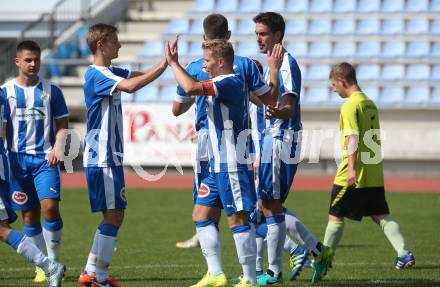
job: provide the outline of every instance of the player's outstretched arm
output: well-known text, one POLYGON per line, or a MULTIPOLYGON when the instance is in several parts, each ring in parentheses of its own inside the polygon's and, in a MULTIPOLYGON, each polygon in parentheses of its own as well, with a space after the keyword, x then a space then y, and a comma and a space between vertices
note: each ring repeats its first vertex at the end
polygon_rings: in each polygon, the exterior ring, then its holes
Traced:
POLYGON ((189 110, 190 106, 191 107, 195 100, 195 96, 191 96, 191 100, 187 102, 179 102, 175 100, 173 102, 172 111, 173 115, 177 117, 178 116, 184 113, 189 110))
POLYGON ((68 127, 68 117, 61 117, 63 118, 55 119, 55 125, 56 129, 55 134, 55 142, 52 150, 48 155, 48 160, 49 166, 54 166, 58 165, 62 156, 64 152, 64 147, 63 143, 65 143, 66 131, 68 127))
POLYGON ((280 70, 282 62, 283 64, 284 49, 281 44, 275 44, 272 50, 267 52, 267 60, 269 67, 269 72, 270 82, 269 84, 270 88, 269 92, 260 96, 260 99, 265 105, 274 107, 277 106, 278 100, 278 96, 280 84, 278 77, 278 73, 280 70))

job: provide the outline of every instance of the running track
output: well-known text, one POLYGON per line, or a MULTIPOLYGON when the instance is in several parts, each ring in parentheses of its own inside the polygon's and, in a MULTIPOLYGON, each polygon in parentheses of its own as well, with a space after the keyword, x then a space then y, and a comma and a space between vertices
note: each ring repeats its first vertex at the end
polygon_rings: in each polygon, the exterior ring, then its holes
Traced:
MULTIPOLYGON (((136 174, 131 172, 125 172, 125 179, 127 188, 149 188, 153 189, 168 188, 173 189, 177 188, 186 189, 192 188, 193 180, 191 173, 186 171, 183 175, 173 173, 171 174, 167 174, 157 181, 146 181, 136 174)), ((440 177, 393 177, 385 179, 385 186, 387 191, 416 192, 440 192, 440 177)), ((303 191, 330 191, 332 186, 333 177, 313 177, 299 176, 294 179, 293 189, 303 191)), ((86 184, 84 173, 78 172, 71 174, 63 173, 62 178, 63 187, 76 188, 80 187, 85 188, 86 184)))

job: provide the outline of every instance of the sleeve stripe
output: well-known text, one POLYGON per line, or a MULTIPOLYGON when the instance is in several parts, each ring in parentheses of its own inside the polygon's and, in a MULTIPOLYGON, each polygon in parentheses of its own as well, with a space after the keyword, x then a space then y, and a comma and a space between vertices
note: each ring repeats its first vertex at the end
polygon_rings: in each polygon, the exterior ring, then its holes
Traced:
POLYGON ((270 87, 269 85, 263 85, 262 87, 254 91, 252 91, 256 96, 260 96, 265 94, 269 92, 271 88, 270 87))

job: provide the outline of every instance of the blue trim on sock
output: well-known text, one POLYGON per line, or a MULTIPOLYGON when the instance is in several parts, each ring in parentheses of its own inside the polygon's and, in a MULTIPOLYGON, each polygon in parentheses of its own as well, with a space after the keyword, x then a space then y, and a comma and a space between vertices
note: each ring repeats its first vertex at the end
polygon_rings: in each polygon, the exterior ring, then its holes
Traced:
POLYGON ((44 219, 43 224, 44 229, 54 232, 59 230, 63 228, 63 222, 61 217, 58 218, 58 219, 51 221, 47 219, 44 219))
POLYGON ((6 239, 6 243, 10 246, 16 250, 17 250, 18 246, 23 239, 25 235, 24 233, 11 229, 11 230, 7 238, 6 239))
POLYGON ((111 224, 109 224, 101 223, 98 227, 99 230, 101 234, 106 236, 117 237, 117 235, 119 227, 115 225, 111 224))
POLYGON ((194 221, 196 228, 200 228, 208 226, 212 224, 214 224, 215 226, 215 224, 214 220, 210 219, 206 220, 194 221))
POLYGON ((267 234, 268 228, 267 229, 267 225, 265 222, 264 224, 260 224, 256 230, 256 236, 258 237, 265 238, 267 234))
POLYGON ((276 214, 278 215, 268 216, 267 215, 266 220, 267 224, 272 224, 281 223, 285 221, 285 214, 276 214))
POLYGON ((31 237, 39 235, 42 231, 42 229, 41 224, 33 225, 24 224, 23 227, 23 231, 26 236, 31 237))
POLYGON ((232 228, 231 229, 232 233, 235 234, 246 232, 251 229, 249 224, 244 224, 242 225, 236 226, 232 228))

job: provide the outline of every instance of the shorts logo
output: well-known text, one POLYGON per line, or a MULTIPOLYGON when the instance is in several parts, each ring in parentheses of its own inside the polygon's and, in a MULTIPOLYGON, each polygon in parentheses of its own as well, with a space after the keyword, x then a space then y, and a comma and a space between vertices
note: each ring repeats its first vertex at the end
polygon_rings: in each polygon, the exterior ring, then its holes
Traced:
POLYGON ((19 191, 14 191, 12 195, 12 200, 16 203, 20 205, 21 205, 25 204, 28 200, 26 193, 19 191))
POLYGON ((198 191, 198 197, 202 198, 207 197, 210 193, 210 189, 207 185, 202 183, 199 188, 198 191))
POLYGON ((126 201, 125 191, 125 187, 123 187, 120 192, 120 196, 123 201, 126 202, 127 200, 126 201))

